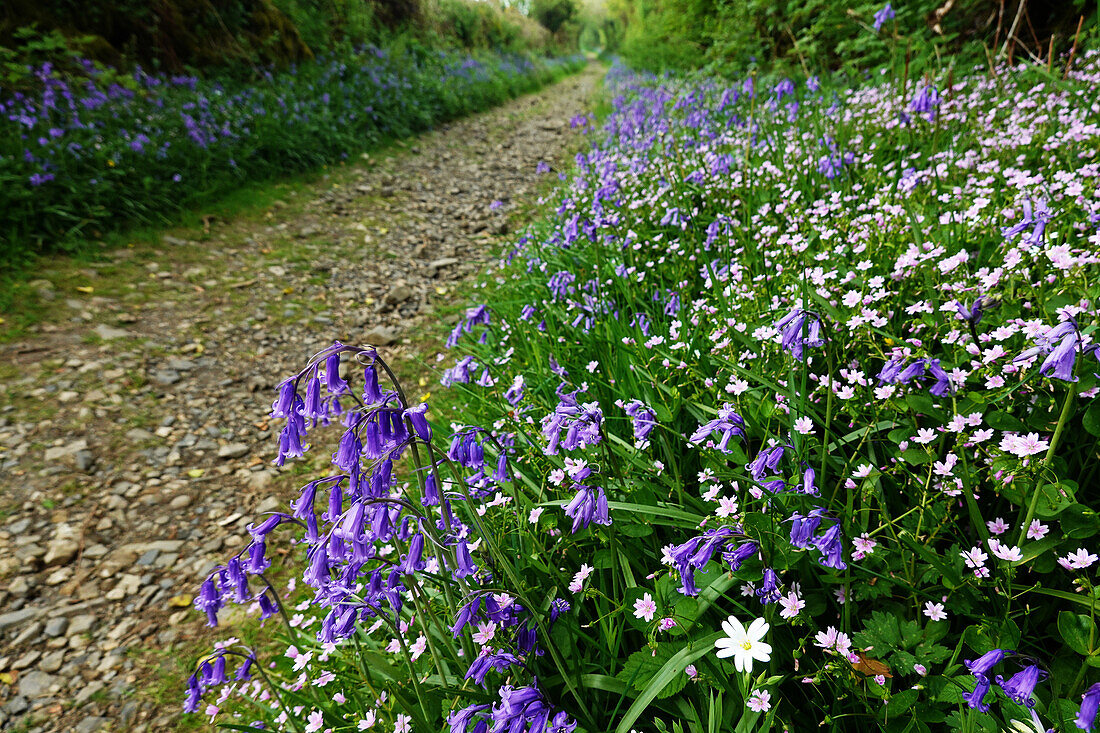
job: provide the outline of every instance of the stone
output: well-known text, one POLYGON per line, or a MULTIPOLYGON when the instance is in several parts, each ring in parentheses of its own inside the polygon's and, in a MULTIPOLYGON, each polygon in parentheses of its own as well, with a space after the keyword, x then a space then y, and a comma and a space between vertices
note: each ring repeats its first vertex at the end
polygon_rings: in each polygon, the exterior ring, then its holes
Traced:
POLYGON ((154 434, 142 428, 132 428, 126 432, 126 438, 131 441, 136 442, 140 442, 153 439, 154 438, 154 434))
POLYGON ((228 459, 239 458, 245 456, 249 451, 249 446, 243 443, 231 443, 221 446, 218 450, 217 454, 219 458, 228 459))
POLYGON ((100 324, 93 329, 95 334, 104 340, 112 340, 129 337, 132 335, 130 331, 123 329, 112 327, 105 324, 100 324))
POLYGON ((87 440, 81 439, 69 443, 63 446, 55 446, 46 449, 44 457, 47 463, 69 460, 75 454, 88 448, 87 440))
POLYGON ((67 635, 71 637, 81 635, 90 631, 95 625, 97 621, 97 617, 92 614, 82 614, 71 617, 67 631, 67 635))
POLYGON ((446 267, 458 264, 459 260, 453 257, 445 257, 433 261, 429 263, 428 268, 434 271, 437 271, 446 267))
POLYGON ((49 673, 56 673, 61 667, 64 661, 65 651, 62 649, 53 651, 43 657, 38 666, 41 671, 49 673))
POLYGON ((22 598, 28 595, 31 585, 25 576, 18 576, 11 581, 8 586, 8 592, 17 598, 22 598))
POLYGON ((189 246, 190 241, 166 234, 161 237, 163 242, 171 246, 189 246))
POLYGON ((174 497, 169 503, 169 508, 175 510, 182 509, 190 506, 193 500, 191 496, 185 494, 181 494, 174 497))
POLYGON ((74 729, 76 733, 94 733, 104 728, 110 722, 110 718, 95 716, 87 716, 80 721, 74 729))
POLYGON ((181 379, 179 372, 173 369, 158 369, 153 371, 150 376, 155 383, 165 386, 170 386, 178 383, 181 379))
POLYGON ((37 650, 30 650, 24 654, 11 665, 12 669, 19 670, 25 669, 35 663, 41 656, 41 651, 37 650))
POLYGON ((64 523, 57 526, 54 537, 48 544, 43 561, 47 567, 66 564, 75 558, 79 548, 76 532, 70 525, 64 523))
POLYGON ((73 456, 73 463, 75 468, 80 471, 86 473, 90 472, 96 463, 96 457, 90 451, 85 450, 76 452, 73 456))
POLYGON ((50 694, 52 689, 55 685, 60 687, 60 679, 47 673, 35 670, 19 677, 18 684, 19 694, 24 697, 32 700, 44 697, 50 694))
POLYGON ((48 637, 55 638, 65 634, 71 621, 66 617, 60 616, 50 619, 45 626, 44 632, 48 637))
POLYGON ((364 335, 364 340, 369 344, 380 346, 386 346, 391 345, 397 341, 398 337, 398 332, 393 328, 382 326, 375 326, 364 335))
MULTIPOLYGON (((260 470, 250 474, 248 480, 249 488, 256 491, 261 491, 267 488, 273 480, 275 475, 274 472, 267 470, 260 470)), ((257 509, 257 511, 271 511, 269 510, 263 510, 257 509)))
POLYGON ((413 294, 412 289, 405 285, 397 285, 388 292, 383 301, 388 305, 395 306, 408 300, 413 294))

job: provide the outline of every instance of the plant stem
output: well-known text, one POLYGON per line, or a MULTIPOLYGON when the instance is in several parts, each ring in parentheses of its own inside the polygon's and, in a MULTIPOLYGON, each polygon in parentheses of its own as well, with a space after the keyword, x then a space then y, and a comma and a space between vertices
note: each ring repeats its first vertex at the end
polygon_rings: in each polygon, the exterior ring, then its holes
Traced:
MULTIPOLYGON (((1075 383, 1070 383, 1065 398, 1059 419, 1046 454, 1042 460, 1042 466, 1047 467, 1055 454, 1060 438, 1072 412, 1072 407, 1077 388, 1075 383)), ((1037 472, 1032 496, 1022 524, 1016 546, 1022 545, 1029 527, 1033 519, 1037 506, 1040 494, 1039 487, 1041 478, 1037 472)))

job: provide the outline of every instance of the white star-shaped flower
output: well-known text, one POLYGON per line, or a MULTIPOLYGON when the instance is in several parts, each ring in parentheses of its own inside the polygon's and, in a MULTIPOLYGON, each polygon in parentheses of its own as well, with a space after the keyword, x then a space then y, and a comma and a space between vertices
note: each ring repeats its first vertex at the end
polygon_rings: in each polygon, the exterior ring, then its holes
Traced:
POLYGON ((769 662, 772 649, 770 645, 762 641, 769 629, 769 624, 762 618, 754 619, 747 629, 735 616, 732 615, 721 625, 727 636, 714 641, 717 649, 716 656, 720 658, 734 657, 735 668, 741 672, 750 672, 754 660, 769 662))

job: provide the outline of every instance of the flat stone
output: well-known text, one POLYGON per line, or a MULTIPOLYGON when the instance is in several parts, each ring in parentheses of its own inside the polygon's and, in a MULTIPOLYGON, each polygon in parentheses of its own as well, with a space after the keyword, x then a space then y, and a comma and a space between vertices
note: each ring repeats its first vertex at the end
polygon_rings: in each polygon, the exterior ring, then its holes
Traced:
POLYGON ((249 451, 249 446, 242 443, 230 443, 220 447, 217 453, 218 457, 227 459, 244 457, 249 451))
POLYGON ((95 625, 97 621, 97 617, 92 614, 83 614, 72 617, 67 630, 67 635, 71 637, 81 635, 90 631, 95 625))
POLYGON ((31 650, 24 654, 11 665, 14 670, 23 670, 35 663, 41 656, 41 651, 37 650, 31 650))
POLYGON ((20 695, 29 699, 36 699, 49 695, 52 687, 61 683, 58 677, 36 670, 20 676, 18 686, 20 695))
POLYGON ((71 621, 67 617, 61 616, 49 620, 45 627, 44 633, 51 638, 59 637, 65 633, 71 621))
POLYGON ((151 378, 157 383, 164 386, 170 386, 179 382, 181 378, 179 372, 173 369, 158 369, 151 372, 151 378))
POLYGON ((174 497, 169 504, 169 508, 177 510, 189 507, 193 500, 189 495, 182 494, 174 497))
POLYGON ((88 448, 87 440, 81 439, 69 443, 63 446, 55 446, 46 449, 44 457, 47 463, 65 460, 78 452, 88 448))
POLYGON ((61 649, 51 652, 43 657, 38 666, 41 671, 49 673, 56 673, 61 667, 64 661, 65 651, 61 649))
POLYGON ((89 716, 84 718, 76 725, 75 729, 76 733, 94 733, 104 728, 110 722, 110 718, 95 716, 89 716))
POLYGON ((162 236, 162 241, 166 244, 173 246, 186 246, 190 244, 190 242, 186 240, 173 236, 167 234, 162 236))
POLYGON ((107 340, 111 340, 128 337, 132 336, 131 332, 124 329, 117 328, 104 324, 100 324, 93 329, 94 333, 102 339, 107 340))
POLYGON ((152 439, 155 437, 153 433, 141 428, 132 428, 126 432, 126 438, 131 441, 138 442, 152 439))
POLYGON ((386 346, 391 345, 397 341, 399 334, 395 329, 383 326, 376 326, 368 331, 363 338, 367 343, 379 346, 386 346))
POLYGON ((189 371, 195 369, 196 363, 188 359, 177 357, 169 357, 167 360, 167 368, 179 371, 189 371))
POLYGON ((451 257, 445 257, 433 261, 429 263, 428 268, 434 270, 438 270, 446 267, 455 265, 460 262, 457 258, 451 257))

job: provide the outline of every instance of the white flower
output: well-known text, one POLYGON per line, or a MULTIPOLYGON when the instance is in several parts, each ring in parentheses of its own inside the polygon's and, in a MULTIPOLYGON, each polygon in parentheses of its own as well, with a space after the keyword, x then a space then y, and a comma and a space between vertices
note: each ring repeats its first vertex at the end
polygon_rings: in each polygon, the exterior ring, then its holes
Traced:
POLYGON ((721 626, 727 636, 716 640, 715 645, 718 650, 715 655, 719 658, 734 657, 735 668, 741 672, 751 672, 753 660, 764 662, 770 661, 771 645, 761 642, 770 627, 763 618, 756 618, 747 628, 732 614, 721 626))

